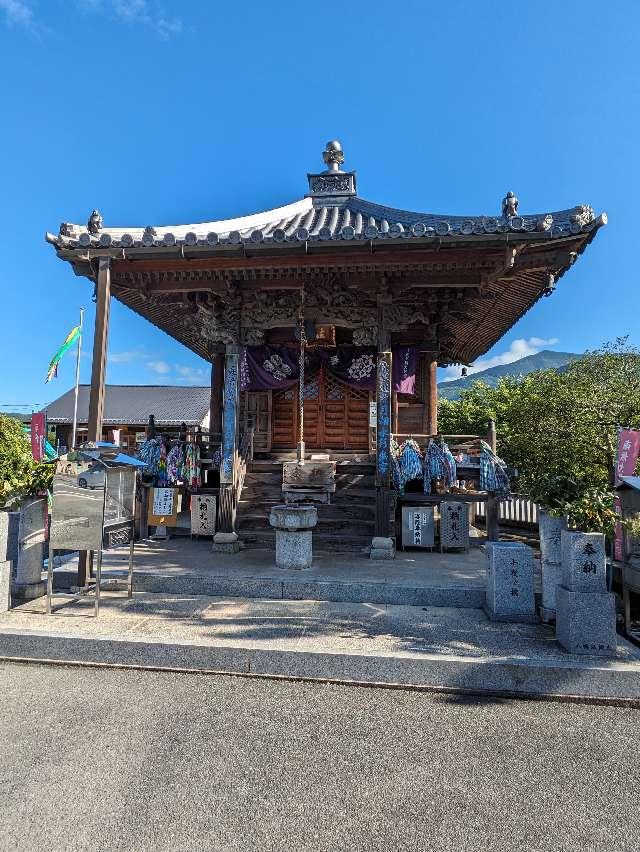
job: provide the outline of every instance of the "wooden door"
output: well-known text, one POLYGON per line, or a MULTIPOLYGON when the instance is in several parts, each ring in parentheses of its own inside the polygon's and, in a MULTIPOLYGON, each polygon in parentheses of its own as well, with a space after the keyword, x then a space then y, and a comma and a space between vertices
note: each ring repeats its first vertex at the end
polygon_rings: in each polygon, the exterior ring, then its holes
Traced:
POLYGON ((297 386, 273 391, 272 414, 272 447, 277 448, 295 448, 297 441, 297 422, 298 400, 297 386))
MULTIPOLYGON (((368 415, 370 395, 368 391, 351 387, 320 370, 306 379, 304 387, 304 431, 305 445, 310 449, 348 449, 368 451, 368 415)), ((298 387, 274 392, 272 417, 273 431, 273 447, 292 448, 297 445, 298 423, 298 387)))
POLYGON ((254 452, 269 452, 271 448, 272 429, 271 424, 271 394, 267 391, 260 392, 244 392, 241 397, 241 409, 240 414, 242 427, 246 430, 250 423, 254 429, 254 452))

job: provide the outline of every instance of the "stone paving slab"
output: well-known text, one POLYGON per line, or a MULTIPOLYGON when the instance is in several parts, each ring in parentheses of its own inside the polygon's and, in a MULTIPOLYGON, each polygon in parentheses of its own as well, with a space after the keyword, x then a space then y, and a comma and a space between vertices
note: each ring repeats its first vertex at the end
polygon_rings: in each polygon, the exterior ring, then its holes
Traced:
MULTIPOLYGON (((368 557, 356 554, 320 554, 315 557, 311 568, 303 571, 285 570, 275 567, 273 550, 248 550, 232 555, 212 553, 210 541, 177 538, 164 542, 145 541, 137 544, 134 561, 134 587, 136 591, 178 595, 182 594, 299 600, 310 599, 343 602, 374 602, 398 605, 480 607, 484 600, 485 576, 485 556, 482 547, 472 547, 469 553, 432 553, 421 551, 399 551, 394 561, 373 563, 368 557)), ((111 550, 104 553, 103 578, 122 578, 126 573, 128 554, 123 550, 111 550)), ((68 588, 76 582, 77 560, 72 559, 55 570, 55 588, 68 588)))
POLYGON ((56 598, 56 615, 46 616, 43 599, 29 603, 0 616, 0 657, 150 666, 377 683, 441 687, 466 690, 512 692, 518 694, 597 696, 640 699, 640 651, 620 638, 616 660, 572 656, 557 644, 552 628, 545 625, 491 623, 480 609, 400 606, 383 604, 269 600, 152 595, 139 592, 130 600, 120 594, 103 593, 100 618, 92 617, 92 597, 73 602, 56 598))

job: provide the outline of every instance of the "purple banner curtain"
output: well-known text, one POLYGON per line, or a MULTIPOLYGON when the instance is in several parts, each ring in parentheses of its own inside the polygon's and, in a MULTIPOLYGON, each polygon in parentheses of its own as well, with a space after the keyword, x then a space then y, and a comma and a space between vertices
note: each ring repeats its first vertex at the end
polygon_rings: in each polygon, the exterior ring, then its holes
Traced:
MULTIPOLYGON (((296 350, 281 346, 270 346, 244 347, 241 359, 240 378, 242 391, 255 391, 290 387, 297 382, 299 377, 298 354, 296 350)), ((311 375, 322 363, 331 375, 348 385, 374 391, 376 386, 376 349, 372 347, 347 347, 307 351, 305 359, 305 372, 311 375)), ((415 394, 416 351, 412 346, 393 350, 393 378, 392 389, 401 393, 415 394)))
POLYGON ((298 380, 299 372, 297 353, 286 347, 266 346, 245 347, 243 351, 241 373, 241 390, 246 391, 256 391, 268 389, 285 388, 294 384, 298 380))
POLYGON ((415 394, 416 375, 416 351, 414 347, 401 347, 393 350, 392 355, 393 390, 402 393, 413 395, 415 394))
POLYGON ((376 350, 372 347, 339 347, 332 350, 318 350, 318 353, 328 372, 336 378, 349 385, 360 388, 371 390, 375 390, 376 380, 376 350))

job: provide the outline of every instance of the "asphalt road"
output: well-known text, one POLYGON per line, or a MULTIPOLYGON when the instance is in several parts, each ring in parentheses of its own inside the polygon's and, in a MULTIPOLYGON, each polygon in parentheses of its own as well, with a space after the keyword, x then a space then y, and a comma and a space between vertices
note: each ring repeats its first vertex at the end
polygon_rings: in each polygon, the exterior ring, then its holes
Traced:
POLYGON ((315 850, 541 850, 637 850, 640 843, 640 789, 639 776, 640 711, 596 706, 477 699, 384 690, 283 683, 212 676, 0 664, 0 849, 39 850, 315 850))

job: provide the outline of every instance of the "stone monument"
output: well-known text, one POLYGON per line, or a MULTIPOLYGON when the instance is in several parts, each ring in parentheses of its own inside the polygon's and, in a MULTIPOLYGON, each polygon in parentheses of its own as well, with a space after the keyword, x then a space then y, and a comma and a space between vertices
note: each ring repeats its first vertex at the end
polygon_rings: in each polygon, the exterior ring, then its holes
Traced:
POLYGON ((535 623, 537 619, 535 610, 533 551, 529 546, 515 542, 498 542, 486 543, 487 566, 486 573, 486 595, 485 612, 492 621, 535 623))
POLYGON ((599 533, 587 533, 563 530, 561 538, 562 558, 562 585, 558 587, 556 601, 556 637, 561 645, 572 653, 577 654, 614 657, 617 649, 615 596, 607 591, 606 578, 606 561, 604 536, 599 533))
POLYGON ((372 543, 370 549, 370 559, 375 560, 391 560, 395 559, 395 539, 391 537, 387 537, 373 536, 372 543))
POLYGON ((553 517, 540 509, 538 516, 541 556, 542 599, 540 612, 541 620, 546 623, 554 621, 556 617, 556 591, 562 580, 562 566, 561 535, 563 531, 567 529, 567 519, 562 517, 553 517))
POLYGON ((45 529, 47 517, 47 501, 45 497, 26 498, 21 508, 19 515, 18 543, 17 554, 14 563, 12 590, 17 597, 26 600, 32 600, 45 594, 47 584, 42 580, 45 552, 45 529))
POLYGON ((312 541, 312 531, 317 523, 317 507, 308 504, 304 505, 280 504, 272 507, 270 515, 270 523, 276 532, 276 566, 285 569, 303 569, 311 567, 313 558, 312 541))

